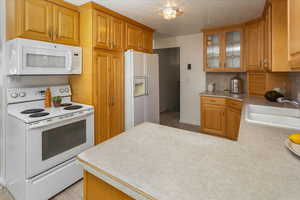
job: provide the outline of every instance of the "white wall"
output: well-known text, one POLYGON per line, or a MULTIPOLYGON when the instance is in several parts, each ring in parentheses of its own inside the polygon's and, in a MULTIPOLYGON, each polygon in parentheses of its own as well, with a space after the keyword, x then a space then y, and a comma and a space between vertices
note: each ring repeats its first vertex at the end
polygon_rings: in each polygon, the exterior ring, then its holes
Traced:
POLYGON ((180 47, 180 106, 180 122, 189 124, 200 125, 200 113, 199 92, 204 91, 206 87, 206 79, 205 72, 203 72, 203 33, 181 36, 165 38, 155 38, 154 44, 154 48, 157 49, 165 48, 180 47), (191 70, 187 70, 187 65, 189 64, 193 65, 191 70))

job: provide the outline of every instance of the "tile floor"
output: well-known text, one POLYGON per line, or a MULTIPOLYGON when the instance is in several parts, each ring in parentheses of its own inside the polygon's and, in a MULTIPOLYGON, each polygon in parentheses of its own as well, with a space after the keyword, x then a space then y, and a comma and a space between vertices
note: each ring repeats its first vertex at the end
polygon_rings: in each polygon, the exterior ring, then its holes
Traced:
MULTIPOLYGON (((179 112, 165 112, 160 114, 160 124, 172 127, 186 130, 190 131, 199 132, 200 127, 192 125, 181 123, 180 124, 179 119, 180 115, 179 112)), ((65 190, 58 194, 49 200, 82 200, 83 198, 82 181, 79 181, 65 190)), ((0 190, 0 200, 13 200, 7 193, 7 192, 0 190)))
POLYGON ((79 181, 60 193, 55 196, 49 200, 82 200, 83 198, 83 191, 82 187, 83 181, 79 181))
POLYGON ((172 127, 186 130, 196 132, 200 132, 200 127, 198 126, 187 124, 181 123, 179 122, 180 118, 180 113, 178 112, 164 112, 160 114, 160 124, 163 125, 172 127))

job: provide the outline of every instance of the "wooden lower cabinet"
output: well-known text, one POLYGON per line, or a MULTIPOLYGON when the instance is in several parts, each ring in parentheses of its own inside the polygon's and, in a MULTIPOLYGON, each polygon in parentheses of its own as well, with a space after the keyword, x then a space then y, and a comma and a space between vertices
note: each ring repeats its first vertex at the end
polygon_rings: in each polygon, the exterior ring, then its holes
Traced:
POLYGON ((240 101, 223 98, 215 97, 209 97, 201 96, 201 132, 207 133, 209 134, 226 138, 233 140, 237 140, 238 136, 241 116, 241 112, 242 102, 240 101))
POLYGON ((227 124, 226 133, 226 137, 233 140, 237 140, 240 126, 241 115, 241 111, 237 109, 232 108, 228 107, 230 108, 227 108, 227 124))
POLYGON ((201 112, 202 110, 202 120, 201 124, 202 128, 202 131, 220 136, 225 136, 226 124, 226 119, 225 121, 226 115, 225 117, 226 111, 226 107, 224 106, 220 106, 207 104, 203 104, 202 107, 201 112))
POLYGON ((124 193, 110 185, 103 181, 102 180, 86 171, 84 171, 84 183, 83 188, 84 196, 83 200, 135 200, 124 193))

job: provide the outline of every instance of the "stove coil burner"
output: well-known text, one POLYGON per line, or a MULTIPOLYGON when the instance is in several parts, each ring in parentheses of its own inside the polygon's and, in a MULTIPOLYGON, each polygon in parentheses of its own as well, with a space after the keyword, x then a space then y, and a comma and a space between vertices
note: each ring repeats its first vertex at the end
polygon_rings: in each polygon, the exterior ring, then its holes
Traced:
POLYGON ((29 115, 29 117, 34 118, 36 118, 46 116, 50 114, 51 113, 43 112, 39 112, 41 113, 37 113, 29 115))
POLYGON ((73 106, 69 106, 64 108, 64 110, 76 110, 81 108, 84 107, 79 105, 75 105, 73 106))
POLYGON ((30 114, 39 113, 44 111, 44 109, 27 109, 29 110, 25 110, 20 113, 22 114, 30 114))
POLYGON ((73 104, 71 103, 64 103, 59 105, 61 106, 59 107, 64 107, 71 106, 73 104))

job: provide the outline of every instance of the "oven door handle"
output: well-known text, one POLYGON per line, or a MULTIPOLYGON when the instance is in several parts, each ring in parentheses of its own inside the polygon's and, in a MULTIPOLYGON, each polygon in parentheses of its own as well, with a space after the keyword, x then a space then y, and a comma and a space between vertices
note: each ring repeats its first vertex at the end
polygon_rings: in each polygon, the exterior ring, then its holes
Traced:
POLYGON ((34 129, 43 127, 48 126, 59 123, 60 122, 66 122, 72 119, 78 118, 82 117, 87 116, 94 113, 94 111, 92 110, 90 111, 83 111, 76 113, 67 114, 66 116, 57 117, 50 119, 42 121, 36 124, 32 124, 27 128, 32 129, 34 129))

